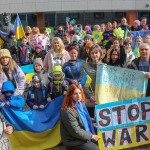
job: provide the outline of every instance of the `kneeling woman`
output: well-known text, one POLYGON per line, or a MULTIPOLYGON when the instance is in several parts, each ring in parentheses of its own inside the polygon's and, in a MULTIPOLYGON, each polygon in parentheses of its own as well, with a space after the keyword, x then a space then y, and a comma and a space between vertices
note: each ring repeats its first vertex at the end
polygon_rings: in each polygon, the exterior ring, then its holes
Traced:
POLYGON ((97 135, 95 135, 95 133, 92 122, 91 123, 90 117, 86 108, 85 103, 85 97, 82 89, 80 86, 73 84, 69 87, 69 88, 65 97, 65 99, 62 106, 61 112, 60 123, 60 127, 61 137, 64 145, 67 146, 67 150, 84 150, 82 149, 89 150, 96 150, 100 149, 98 147, 93 141, 97 142, 99 140, 99 136, 97 135))

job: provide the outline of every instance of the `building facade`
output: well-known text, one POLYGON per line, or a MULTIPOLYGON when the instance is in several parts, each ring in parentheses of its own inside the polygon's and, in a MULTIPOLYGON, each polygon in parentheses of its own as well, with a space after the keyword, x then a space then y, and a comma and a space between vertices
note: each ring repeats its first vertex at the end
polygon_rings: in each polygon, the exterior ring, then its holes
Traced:
POLYGON ((0 13, 8 12, 13 14, 14 18, 15 18, 16 13, 18 13, 24 26, 29 25, 32 27, 35 26, 43 27, 48 26, 52 26, 65 25, 65 18, 68 17, 72 18, 77 20, 77 23, 80 23, 84 25, 88 24, 92 25, 96 24, 105 23, 109 21, 115 20, 120 21, 121 17, 126 17, 130 25, 131 23, 132 25, 134 19, 140 19, 140 17, 145 16, 150 19, 150 0, 10 0, 1 0, 0 11, 0 13))

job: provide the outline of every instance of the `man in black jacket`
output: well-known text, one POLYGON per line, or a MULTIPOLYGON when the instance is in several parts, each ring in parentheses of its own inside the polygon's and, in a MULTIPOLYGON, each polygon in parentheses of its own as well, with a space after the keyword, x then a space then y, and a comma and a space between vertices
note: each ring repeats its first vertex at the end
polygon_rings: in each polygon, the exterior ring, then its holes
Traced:
POLYGON ((144 71, 145 73, 145 75, 148 79, 148 83, 147 87, 146 96, 150 96, 150 48, 148 44, 146 43, 142 43, 139 48, 140 56, 139 58, 134 59, 130 65, 129 64, 128 68, 137 70, 144 71))

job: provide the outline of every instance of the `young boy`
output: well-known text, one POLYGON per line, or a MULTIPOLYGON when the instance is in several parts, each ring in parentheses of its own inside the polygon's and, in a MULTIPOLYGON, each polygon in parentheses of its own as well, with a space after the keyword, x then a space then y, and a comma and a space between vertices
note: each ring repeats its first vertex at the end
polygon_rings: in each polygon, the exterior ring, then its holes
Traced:
POLYGON ((5 105, 8 106, 13 107, 18 109, 22 109, 23 108, 25 103, 23 98, 20 94, 16 96, 13 95, 15 91, 14 85, 13 85, 11 81, 7 81, 3 83, 2 88, 2 93, 4 98, 2 99, 4 100, 0 100, 0 107, 4 107, 5 105))
POLYGON ((23 37, 25 38, 22 38, 22 43, 18 48, 18 53, 21 66, 22 65, 27 65, 32 63, 32 60, 31 47, 27 44, 28 42, 27 38, 23 37))
POLYGON ((64 79, 64 72, 63 74, 61 66, 54 66, 54 67, 51 73, 50 74, 50 81, 47 87, 47 93, 48 91, 47 96, 48 97, 47 100, 48 102, 55 98, 60 96, 61 95, 66 94, 66 92, 68 89, 68 87, 69 83, 65 80, 64 79))
POLYGON ((27 102, 27 105, 32 109, 41 109, 39 108, 43 109, 47 102, 47 92, 46 87, 44 87, 41 83, 41 78, 39 76, 35 75, 32 78, 32 84, 33 84, 29 89, 26 102, 27 102))

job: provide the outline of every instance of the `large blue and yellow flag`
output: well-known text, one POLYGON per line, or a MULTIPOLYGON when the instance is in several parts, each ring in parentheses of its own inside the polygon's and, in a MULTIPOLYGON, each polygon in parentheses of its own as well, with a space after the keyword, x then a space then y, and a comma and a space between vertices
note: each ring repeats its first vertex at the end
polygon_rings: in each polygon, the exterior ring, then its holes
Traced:
POLYGON ((46 105, 44 109, 36 110, 19 110, 9 107, 5 107, 1 110, 5 117, 15 128, 15 129, 14 133, 9 136, 13 150, 27 150, 25 149, 32 150, 41 150, 49 148, 51 148, 57 145, 61 142, 60 131, 59 121, 60 117, 60 112, 62 101, 63 103, 64 96, 59 96, 61 97, 56 98, 46 105))
POLYGON ((17 16, 14 23, 14 30, 16 33, 16 39, 18 40, 25 36, 25 33, 22 25, 18 14, 17 16))

